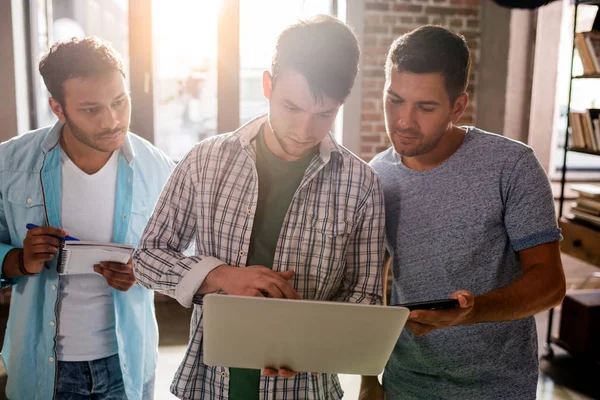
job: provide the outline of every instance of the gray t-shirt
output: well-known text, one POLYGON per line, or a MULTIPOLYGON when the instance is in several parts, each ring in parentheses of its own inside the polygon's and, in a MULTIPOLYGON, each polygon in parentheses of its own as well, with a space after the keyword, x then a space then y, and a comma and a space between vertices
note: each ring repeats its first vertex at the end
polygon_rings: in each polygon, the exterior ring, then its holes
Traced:
MULTIPOLYGON (((455 290, 469 290, 478 295, 509 285, 523 273, 517 252, 537 245, 562 239, 556 219, 551 190, 547 176, 530 148, 518 142, 470 127, 460 148, 440 166, 427 171, 415 171, 404 166, 399 155, 391 148, 376 156, 371 164, 380 176, 385 195, 387 240, 388 248, 393 257, 393 275, 392 304, 447 298, 455 290)), ((419 338, 404 330, 385 369, 384 386, 389 399, 535 399, 538 370, 537 338, 534 317, 523 320, 497 323, 483 323, 437 330, 419 338)))

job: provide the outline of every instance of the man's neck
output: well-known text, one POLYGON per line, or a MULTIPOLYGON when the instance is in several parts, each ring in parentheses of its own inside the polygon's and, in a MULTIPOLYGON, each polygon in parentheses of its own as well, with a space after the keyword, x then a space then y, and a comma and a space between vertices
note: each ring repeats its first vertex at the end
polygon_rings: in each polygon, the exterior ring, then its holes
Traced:
POLYGON ((112 152, 102 152, 88 146, 76 139, 70 131, 67 125, 65 124, 62 129, 60 137, 60 145, 62 149, 73 163, 81 170, 87 174, 90 175, 94 174, 104 167, 112 155, 112 152))
POLYGON ((463 142, 466 134, 466 129, 451 125, 449 129, 447 130, 435 149, 425 154, 414 157, 402 157, 402 161, 405 166, 411 169, 421 171, 430 170, 437 167, 442 164, 447 160, 459 149, 463 142))

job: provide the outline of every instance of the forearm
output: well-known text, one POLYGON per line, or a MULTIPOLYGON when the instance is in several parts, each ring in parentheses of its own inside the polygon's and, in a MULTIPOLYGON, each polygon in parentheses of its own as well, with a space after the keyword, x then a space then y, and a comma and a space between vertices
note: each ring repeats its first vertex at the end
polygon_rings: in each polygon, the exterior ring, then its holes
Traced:
POLYGON ((218 266, 225 263, 212 257, 203 257, 198 255, 191 257, 187 257, 180 253, 156 248, 141 248, 134 254, 134 271, 136 279, 142 286, 160 292, 176 299, 183 305, 189 307, 193 298, 209 273, 218 266))
POLYGON ((531 267, 519 278, 509 286, 475 297, 473 318, 469 323, 517 320, 531 316, 555 306, 561 303, 565 293, 565 282, 562 268, 550 268, 545 265, 540 264, 531 267))

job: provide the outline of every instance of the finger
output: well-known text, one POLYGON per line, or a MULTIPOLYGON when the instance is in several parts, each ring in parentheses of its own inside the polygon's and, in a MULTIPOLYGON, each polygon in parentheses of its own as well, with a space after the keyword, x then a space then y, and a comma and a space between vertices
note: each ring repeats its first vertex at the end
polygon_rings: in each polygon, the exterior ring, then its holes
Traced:
POLYGON ((99 265, 103 268, 119 273, 123 273, 128 272, 133 270, 129 264, 125 264, 113 262, 99 262, 101 263, 99 265))
POLYGON ((124 292, 129 290, 133 285, 131 284, 125 285, 127 284, 122 284, 122 283, 110 280, 107 280, 108 285, 120 291, 122 291, 124 292))
POLYGON ((410 320, 415 322, 437 326, 442 326, 448 321, 454 320, 460 313, 455 310, 438 310, 434 311, 422 310, 412 311, 409 317, 410 320))
POLYGON ((262 371, 262 375, 268 377, 274 377, 278 376, 278 371, 271 368, 266 368, 262 371))
POLYGON ((56 247, 60 247, 62 243, 60 239, 54 236, 45 235, 41 235, 39 236, 35 236, 25 240, 28 245, 45 244, 47 244, 52 245, 56 247))
POLYGON ((291 378, 297 375, 298 373, 298 372, 290 370, 286 368, 280 368, 278 372, 278 374, 280 377, 287 378, 291 378))
POLYGON ((475 297, 473 293, 465 290, 459 290, 450 295, 450 298, 458 300, 461 308, 468 308, 473 306, 474 304, 475 297))
POLYGON ((435 329, 436 328, 423 324, 417 322, 409 321, 406 325, 407 329, 409 329, 414 335, 419 337, 424 335, 429 332, 435 329))
POLYGON ((55 255, 50 253, 40 253, 38 254, 34 254, 31 258, 30 263, 41 263, 52 260, 53 259, 55 255))
POLYGON ((29 230, 27 235, 36 236, 41 236, 46 235, 58 237, 63 237, 68 236, 68 232, 66 230, 58 228, 52 227, 38 227, 40 228, 36 228, 29 230))
POLYGON ((285 270, 287 271, 278 272, 278 275, 282 277, 287 281, 288 280, 292 280, 295 275, 295 271, 293 270, 285 270))
POLYGON ((298 293, 294 290, 294 289, 288 282, 281 279, 279 279, 274 282, 282 293, 283 297, 289 299, 298 299, 299 297, 298 293))
POLYGON ((266 282, 261 289, 267 292, 271 298, 283 298, 284 296, 278 285, 273 282, 266 282))
POLYGON ((31 247, 31 253, 34 254, 38 254, 45 253, 54 254, 58 252, 58 248, 54 246, 46 244, 38 244, 31 247))
POLYGON ((135 278, 132 274, 126 273, 117 272, 104 268, 100 264, 96 264, 93 269, 96 272, 104 276, 108 280, 119 282, 125 284, 129 284, 135 282, 135 278))

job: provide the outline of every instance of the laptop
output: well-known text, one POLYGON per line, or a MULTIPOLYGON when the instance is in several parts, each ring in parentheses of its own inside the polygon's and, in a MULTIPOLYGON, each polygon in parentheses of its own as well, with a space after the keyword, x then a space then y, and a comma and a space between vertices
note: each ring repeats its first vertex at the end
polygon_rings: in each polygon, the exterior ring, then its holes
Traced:
POLYGON ((268 367, 276 369, 283 368, 301 372, 335 373, 369 375, 377 375, 382 372, 408 318, 410 311, 403 307, 389 307, 325 301, 295 300, 209 294, 204 297, 203 304, 204 331, 203 340, 204 364, 214 366, 260 369, 268 367))

